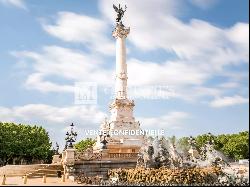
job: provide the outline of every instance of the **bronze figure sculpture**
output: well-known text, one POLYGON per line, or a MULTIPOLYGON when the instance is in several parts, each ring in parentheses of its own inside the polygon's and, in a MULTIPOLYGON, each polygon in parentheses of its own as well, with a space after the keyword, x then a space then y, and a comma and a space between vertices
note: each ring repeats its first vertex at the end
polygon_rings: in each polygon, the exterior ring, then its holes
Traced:
POLYGON ((113 7, 116 12, 117 12, 117 16, 116 21, 118 23, 122 23, 122 21, 121 20, 127 8, 126 4, 125 7, 124 11, 121 6, 120 7, 120 3, 118 7, 116 7, 113 3, 113 7))

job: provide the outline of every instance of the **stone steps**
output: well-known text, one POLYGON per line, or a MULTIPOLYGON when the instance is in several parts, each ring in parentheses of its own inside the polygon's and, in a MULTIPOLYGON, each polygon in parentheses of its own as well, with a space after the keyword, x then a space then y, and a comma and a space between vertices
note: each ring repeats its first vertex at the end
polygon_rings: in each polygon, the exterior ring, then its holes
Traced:
POLYGON ((33 165, 7 165, 3 167, 0 168, 0 176, 6 175, 7 176, 24 176, 24 175, 36 172, 39 170, 45 169, 56 170, 62 170, 62 166, 61 165, 43 164, 35 164, 33 165))
POLYGON ((57 173, 56 169, 53 173, 49 173, 45 171, 37 171, 29 173, 27 175, 28 178, 41 177, 43 177, 45 175, 48 177, 57 177, 58 176, 57 173))
POLYGON ((35 171, 28 173, 27 176, 28 178, 35 177, 41 177, 45 175, 49 177, 58 177, 58 173, 60 170, 61 174, 63 174, 63 170, 62 166, 53 167, 53 165, 50 166, 46 168, 49 168, 47 169, 38 169, 35 171))
POLYGON ((0 175, 4 175, 5 174, 7 176, 21 176, 26 174, 27 172, 36 170, 40 168, 45 168, 45 165, 7 165, 1 168, 0 169, 0 175))
POLYGON ((135 168, 136 166, 136 161, 130 161, 114 160, 110 160, 108 161, 105 160, 101 161, 85 161, 80 163, 75 163, 74 167, 76 176, 84 173, 85 176, 103 176, 105 179, 107 176, 108 170, 112 169, 121 168, 135 168))

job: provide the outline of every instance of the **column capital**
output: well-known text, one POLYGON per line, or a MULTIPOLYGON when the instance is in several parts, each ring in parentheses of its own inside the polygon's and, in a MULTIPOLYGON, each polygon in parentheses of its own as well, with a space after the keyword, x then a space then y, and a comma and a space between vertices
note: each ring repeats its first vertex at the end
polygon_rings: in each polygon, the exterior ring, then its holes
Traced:
POLYGON ((117 39, 118 37, 121 38, 126 38, 127 36, 130 32, 130 27, 126 27, 122 24, 117 24, 115 28, 112 33, 112 36, 117 39))

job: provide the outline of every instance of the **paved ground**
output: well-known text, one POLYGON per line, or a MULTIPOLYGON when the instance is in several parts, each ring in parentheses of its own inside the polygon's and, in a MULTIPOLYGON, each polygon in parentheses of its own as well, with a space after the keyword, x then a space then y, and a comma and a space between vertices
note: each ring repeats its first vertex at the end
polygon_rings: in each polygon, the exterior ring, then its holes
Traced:
MULTIPOLYGON (((30 186, 80 186, 82 185, 75 183, 77 182, 72 182, 68 179, 66 179, 66 182, 61 182, 61 179, 59 178, 51 177, 47 177, 46 183, 44 183, 42 182, 42 178, 28 178, 27 183, 28 184, 23 184, 23 180, 22 177, 7 177, 6 181, 6 185, 9 186, 15 185, 30 186)), ((1 186, 3 179, 2 175, 0 178, 0 186, 1 186)))

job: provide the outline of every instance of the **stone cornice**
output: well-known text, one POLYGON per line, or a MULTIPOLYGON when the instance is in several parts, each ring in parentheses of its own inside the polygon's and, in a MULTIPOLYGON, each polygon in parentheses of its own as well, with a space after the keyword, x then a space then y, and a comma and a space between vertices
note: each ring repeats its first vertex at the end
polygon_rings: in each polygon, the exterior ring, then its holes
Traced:
POLYGON ((132 100, 124 99, 126 100, 122 99, 115 99, 110 105, 110 110, 111 108, 120 107, 131 107, 131 108, 135 106, 134 101, 132 100))
POLYGON ((127 36, 130 32, 130 27, 128 27, 128 28, 123 25, 119 24, 117 24, 113 32, 112 31, 112 36, 117 39, 118 38, 126 38, 127 36))

